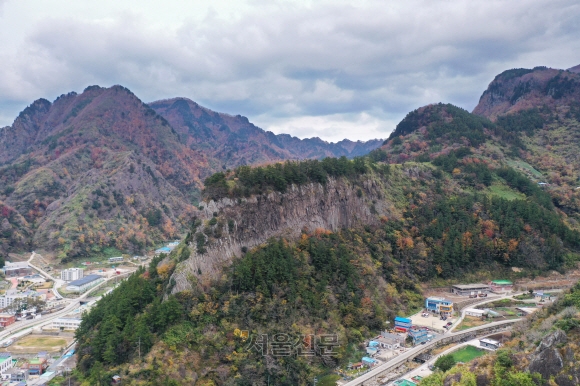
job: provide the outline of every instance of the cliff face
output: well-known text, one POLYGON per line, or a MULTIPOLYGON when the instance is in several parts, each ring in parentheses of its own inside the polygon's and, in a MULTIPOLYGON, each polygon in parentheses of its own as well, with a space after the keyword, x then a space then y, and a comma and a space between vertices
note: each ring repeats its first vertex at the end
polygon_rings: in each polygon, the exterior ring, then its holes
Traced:
POLYGON ((192 277, 203 275, 214 277, 219 274, 221 268, 230 264, 233 257, 242 255, 242 247, 251 248, 263 243, 272 237, 298 238, 303 229, 314 230, 321 228, 333 231, 358 225, 370 225, 378 223, 381 215, 389 216, 396 212, 394 205, 383 197, 384 183, 374 176, 363 177, 355 184, 343 179, 330 179, 325 186, 313 183, 301 186, 292 185, 286 193, 275 192, 238 201, 227 198, 214 202, 204 203, 203 220, 207 221, 217 214, 217 224, 212 227, 208 226, 196 233, 189 245, 192 252, 190 258, 178 264, 173 275, 176 283, 173 289, 174 293, 192 288, 192 277), (211 238, 206 253, 199 254, 195 243, 201 234, 207 242, 211 238), (222 236, 217 238, 212 237, 216 232, 222 236))
POLYGON ((545 106, 552 108, 576 103, 580 97, 580 77, 576 66, 569 70, 560 70, 543 67, 537 67, 533 69, 514 69, 506 71, 496 76, 482 95, 478 104, 472 113, 494 120, 501 115, 537 107, 545 106))

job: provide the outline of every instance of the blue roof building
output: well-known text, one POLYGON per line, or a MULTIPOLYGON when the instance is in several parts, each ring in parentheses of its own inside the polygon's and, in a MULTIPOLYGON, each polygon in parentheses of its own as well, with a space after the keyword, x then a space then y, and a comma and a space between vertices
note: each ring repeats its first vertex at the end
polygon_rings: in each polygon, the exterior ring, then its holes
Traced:
POLYGON ((413 343, 414 345, 419 344, 428 340, 430 337, 428 330, 424 329, 412 329, 408 331, 408 335, 413 339, 413 343))
POLYGON ((374 366, 378 361, 372 358, 368 357, 363 357, 361 360, 363 363, 364 364, 368 366, 374 366))
POLYGON ((453 311, 453 302, 450 300, 438 297, 428 297, 425 302, 425 307, 428 311, 442 315, 449 316, 453 311))
POLYGON ((408 318, 398 317, 398 315, 395 319, 395 330, 405 332, 411 328, 412 324, 412 320, 408 318))

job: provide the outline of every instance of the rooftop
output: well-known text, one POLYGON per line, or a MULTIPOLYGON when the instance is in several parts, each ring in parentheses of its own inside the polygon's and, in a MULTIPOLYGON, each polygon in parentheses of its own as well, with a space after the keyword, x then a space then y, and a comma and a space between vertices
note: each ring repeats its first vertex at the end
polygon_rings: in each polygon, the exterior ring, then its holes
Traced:
POLYGON ((452 303, 452 301, 441 297, 428 297, 427 299, 428 301, 445 302, 452 303))
POLYGON ((453 287, 464 290, 477 289, 484 288, 488 288, 489 286, 490 285, 479 283, 475 283, 477 284, 464 284, 466 285, 459 284, 451 286, 453 287))
POLYGON ((80 279, 73 281, 68 284, 71 286, 81 286, 99 279, 103 278, 103 277, 99 275, 92 274, 84 277, 80 279))
POLYGON ((493 284, 506 285, 512 285, 513 283, 511 281, 507 280, 493 280, 492 282, 493 284))
POLYGON ((482 338, 484 339, 480 339, 480 342, 489 344, 498 345, 500 344, 500 342, 492 339, 486 338, 482 338))
POLYGON ((43 363, 47 361, 46 360, 45 358, 33 358, 29 360, 30 365, 31 364, 38 365, 43 363))

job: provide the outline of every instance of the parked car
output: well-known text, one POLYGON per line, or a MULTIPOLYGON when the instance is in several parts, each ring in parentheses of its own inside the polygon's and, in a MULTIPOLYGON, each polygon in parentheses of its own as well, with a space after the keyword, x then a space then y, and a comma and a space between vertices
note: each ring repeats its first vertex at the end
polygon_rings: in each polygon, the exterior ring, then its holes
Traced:
POLYGON ((447 326, 450 326, 454 323, 451 322, 447 322, 447 326))

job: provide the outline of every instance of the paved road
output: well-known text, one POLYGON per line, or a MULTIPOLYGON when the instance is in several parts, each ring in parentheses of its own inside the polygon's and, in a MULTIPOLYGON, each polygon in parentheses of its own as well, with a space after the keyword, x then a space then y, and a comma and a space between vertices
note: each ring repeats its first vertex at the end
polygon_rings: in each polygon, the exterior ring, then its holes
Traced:
POLYGON ((369 372, 343 385, 344 386, 353 386, 362 385, 364 382, 372 380, 388 369, 394 366, 397 366, 403 363, 420 352, 425 351, 426 349, 435 347, 440 340, 454 336, 471 332, 472 333, 476 333, 487 328, 511 324, 523 319, 514 319, 499 322, 495 322, 454 333, 448 333, 441 335, 424 345, 417 346, 380 365, 369 372))
POLYGON ((59 293, 57 288, 61 286, 64 282, 59 278, 58 279, 52 276, 51 275, 40 268, 32 264, 32 261, 36 254, 35 252, 32 252, 31 256, 28 261, 29 266, 33 268, 39 272, 46 277, 52 280, 54 284, 52 290, 55 296, 59 299, 63 299, 63 296, 59 293))

